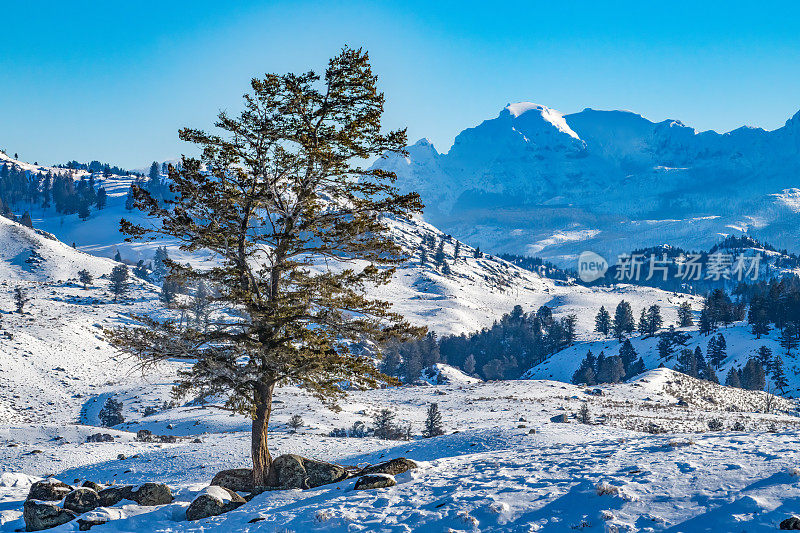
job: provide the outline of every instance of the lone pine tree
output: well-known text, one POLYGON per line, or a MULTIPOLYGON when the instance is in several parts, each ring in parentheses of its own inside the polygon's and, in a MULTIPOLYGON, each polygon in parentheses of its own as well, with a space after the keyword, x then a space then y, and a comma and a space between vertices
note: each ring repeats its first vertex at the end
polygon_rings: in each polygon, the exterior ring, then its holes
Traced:
POLYGON ((140 317, 146 327, 118 329, 109 333, 113 342, 148 364, 174 357, 194 362, 175 387, 176 396, 191 390, 226 395, 228 408, 249 415, 252 421, 251 453, 255 486, 273 485, 275 478, 267 438, 274 388, 281 383, 293 383, 308 390, 333 408, 344 392, 340 384, 347 381, 354 387, 373 387, 393 379, 381 374, 371 358, 352 352, 352 345, 381 346, 393 339, 403 341, 423 335, 424 329, 411 326, 384 301, 367 298, 368 287, 388 283, 397 264, 407 260, 402 248, 392 240, 384 216, 407 216, 422 209, 418 194, 400 194, 393 185, 394 173, 364 166, 370 159, 388 152, 404 153, 406 130, 381 133, 384 96, 377 89, 367 53, 347 48, 330 60, 325 73, 270 75, 251 81, 252 92, 244 96, 244 109, 237 118, 221 112, 216 123, 219 135, 183 128, 179 138, 202 147, 201 159, 184 158, 180 167, 169 169, 171 197, 158 202, 143 187, 133 186, 134 206, 161 221, 154 230, 122 220, 121 228, 130 240, 166 236, 178 240, 186 252, 202 250, 217 256, 217 266, 206 271, 170 262, 171 272, 191 283, 206 282, 214 288, 214 302, 233 311, 237 318, 202 329, 140 317), (329 259, 347 267, 335 270, 322 267, 329 259))

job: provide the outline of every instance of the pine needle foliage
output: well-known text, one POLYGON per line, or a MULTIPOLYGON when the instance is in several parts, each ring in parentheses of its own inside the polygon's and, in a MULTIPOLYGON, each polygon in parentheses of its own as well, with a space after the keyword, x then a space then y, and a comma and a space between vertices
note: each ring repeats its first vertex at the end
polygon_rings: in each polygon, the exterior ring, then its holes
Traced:
POLYGON ((252 91, 244 96, 244 110, 236 117, 220 112, 216 125, 218 135, 188 128, 180 131, 180 138, 202 148, 201 158, 183 158, 180 168, 169 168, 170 196, 156 200, 145 188, 133 186, 134 205, 161 223, 147 227, 123 220, 120 227, 130 241, 168 237, 180 241, 182 251, 212 253, 218 265, 205 270, 167 260, 171 274, 190 283, 203 282, 214 288, 213 303, 235 319, 212 318, 204 329, 140 317, 144 327, 117 329, 109 334, 115 344, 149 364, 173 358, 192 360, 193 366, 182 374, 174 392, 180 396, 190 391, 226 396, 228 408, 251 416, 254 481, 258 487, 271 484, 267 431, 275 385, 289 383, 305 388, 333 408, 343 395, 343 382, 360 389, 394 381, 380 373, 371 358, 355 353, 353 346, 379 347, 391 340, 405 341, 424 334, 424 329, 411 326, 384 301, 367 297, 368 287, 389 283, 396 265, 407 259, 401 247, 390 238, 387 218, 408 216, 422 209, 418 194, 401 194, 393 185, 395 174, 365 166, 369 159, 391 152, 404 154, 405 130, 381 133, 384 96, 378 90, 366 51, 346 48, 329 61, 325 74, 269 74, 251 81, 252 91), (329 261, 343 268, 325 268, 329 261))

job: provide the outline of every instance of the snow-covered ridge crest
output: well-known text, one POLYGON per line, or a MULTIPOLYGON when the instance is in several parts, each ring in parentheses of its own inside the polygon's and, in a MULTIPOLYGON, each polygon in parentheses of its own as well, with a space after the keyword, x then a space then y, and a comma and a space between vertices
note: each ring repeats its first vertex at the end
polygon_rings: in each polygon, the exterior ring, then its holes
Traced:
POLYGON ((576 139, 581 139, 569 126, 561 113, 542 105, 530 102, 518 102, 509 104, 504 108, 513 118, 518 118, 524 114, 531 112, 537 112, 543 119, 551 124, 560 131, 567 134, 576 139))

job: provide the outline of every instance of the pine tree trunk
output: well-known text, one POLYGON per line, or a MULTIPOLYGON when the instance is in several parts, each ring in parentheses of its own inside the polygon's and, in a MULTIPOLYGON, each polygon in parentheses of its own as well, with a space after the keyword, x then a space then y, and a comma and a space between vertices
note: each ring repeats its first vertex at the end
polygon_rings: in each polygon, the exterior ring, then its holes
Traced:
POLYGON ((272 409, 272 396, 274 388, 274 383, 261 384, 255 394, 256 406, 252 422, 251 445, 251 453, 253 465, 253 482, 255 488, 264 487, 270 484, 270 474, 272 459, 268 449, 267 436, 268 425, 272 409))

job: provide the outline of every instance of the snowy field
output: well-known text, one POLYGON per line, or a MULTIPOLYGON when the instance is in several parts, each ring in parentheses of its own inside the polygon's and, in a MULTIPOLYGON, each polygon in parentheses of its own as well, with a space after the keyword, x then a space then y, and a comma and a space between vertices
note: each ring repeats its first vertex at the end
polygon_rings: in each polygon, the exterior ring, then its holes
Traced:
MULTIPOLYGON (((249 420, 187 397, 174 400, 169 394, 179 363, 165 364, 144 376, 107 344, 101 329, 130 322, 135 314, 162 314, 155 286, 135 279, 129 295, 115 303, 106 277, 115 264, 0 218, 0 475, 0 532, 23 530, 22 505, 32 481, 50 476, 79 486, 85 479, 104 484, 138 484, 150 481, 168 483, 177 498, 172 504, 146 508, 127 501, 89 513, 110 521, 91 530, 102 532, 202 532, 515 531, 673 531, 774 531, 778 523, 800 509, 799 420, 794 400, 777 400, 772 413, 764 414, 768 395, 712 385, 664 369, 650 370, 630 383, 586 388, 548 379, 568 379, 587 349, 617 353, 618 342, 600 339, 590 330, 600 304, 611 310, 622 298, 632 303, 635 315, 644 305, 661 304, 666 324, 675 322, 675 308, 688 298, 698 310, 698 299, 647 288, 590 289, 556 283, 489 257, 475 258, 465 245, 463 261, 454 261, 447 277, 414 259, 381 295, 391 298, 410 319, 446 334, 486 327, 517 303, 529 310, 547 303, 557 316, 578 313, 579 343, 537 368, 533 380, 478 382, 448 367, 438 369, 449 383, 352 392, 338 413, 326 409, 307 394, 289 386, 278 390, 270 440, 273 456, 289 452, 353 467, 403 455, 418 462, 420 468, 399 476, 395 487, 355 492, 352 479, 314 489, 265 492, 225 515, 193 522, 185 520, 186 507, 220 469, 249 466, 249 420), (411 423, 411 441, 328 436, 333 429, 351 427, 356 420, 371 425, 373 416, 384 407, 393 410, 402 424, 411 423), (429 439, 420 436, 427 406, 435 401, 442 410, 446 435, 429 439), (99 428, 98 411, 109 397, 122 402, 125 422, 111 428, 99 428), (138 442, 134 436, 143 429, 177 438, 175 443, 138 442), (24 287, 30 300, 22 314, 14 312, 13 291, 24 287), (74 278, 85 267, 96 279, 87 289, 74 278), (305 422, 295 434, 287 427, 290 416, 299 414, 305 422), (86 443, 88 435, 111 434, 111 442, 86 443), (586 420, 578 420, 582 404, 589 408, 586 420)), ((729 367, 763 343, 778 351, 774 335, 756 342, 741 324, 721 331, 728 339, 729 367)), ((416 249, 423 233, 437 231, 421 221, 398 224, 393 230, 409 249, 416 249)), ((632 339, 650 369, 657 365, 654 339, 632 339)), ((689 345, 705 347, 707 339, 694 332, 689 345)), ((61 532, 78 530, 74 521, 51 530, 61 532)), ((794 374, 794 362, 785 360, 788 376, 794 374)))

